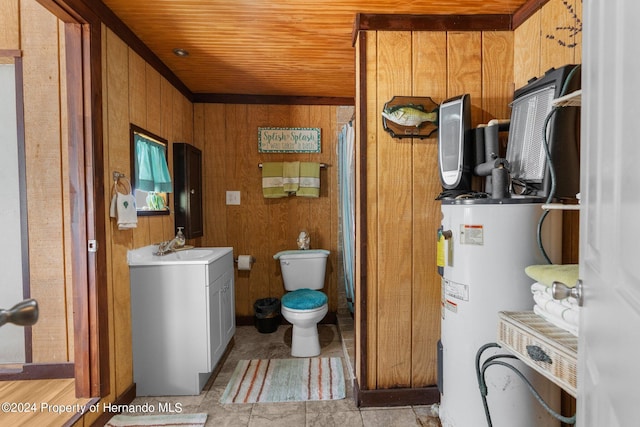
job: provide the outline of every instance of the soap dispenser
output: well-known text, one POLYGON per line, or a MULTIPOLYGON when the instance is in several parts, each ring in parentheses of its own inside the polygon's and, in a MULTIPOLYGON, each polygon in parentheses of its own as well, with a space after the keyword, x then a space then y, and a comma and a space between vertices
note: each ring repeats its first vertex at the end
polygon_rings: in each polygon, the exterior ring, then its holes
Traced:
POLYGON ((182 231, 183 229, 183 227, 178 227, 178 231, 175 237, 177 247, 182 247, 185 245, 186 241, 186 239, 182 231))

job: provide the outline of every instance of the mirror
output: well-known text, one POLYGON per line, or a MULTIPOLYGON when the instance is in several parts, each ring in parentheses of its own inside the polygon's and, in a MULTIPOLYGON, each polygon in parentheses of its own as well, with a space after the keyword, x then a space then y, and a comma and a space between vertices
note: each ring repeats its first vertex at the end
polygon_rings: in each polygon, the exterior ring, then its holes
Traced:
POLYGON ((168 168, 168 141, 131 123, 130 128, 131 147, 132 191, 136 199, 137 212, 138 216, 153 215, 169 215, 169 194, 172 190, 172 184, 168 168))

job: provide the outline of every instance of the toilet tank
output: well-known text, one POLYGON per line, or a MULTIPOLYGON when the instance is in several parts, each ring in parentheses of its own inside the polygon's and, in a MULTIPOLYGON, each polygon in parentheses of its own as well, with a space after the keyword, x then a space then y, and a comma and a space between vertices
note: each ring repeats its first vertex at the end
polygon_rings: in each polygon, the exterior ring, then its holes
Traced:
POLYGON ((324 288, 324 283, 327 258, 330 252, 322 249, 317 249, 313 250, 295 250, 281 251, 274 255, 274 259, 279 259, 282 273, 284 286, 287 291, 292 291, 305 288, 309 289, 318 290, 324 288))

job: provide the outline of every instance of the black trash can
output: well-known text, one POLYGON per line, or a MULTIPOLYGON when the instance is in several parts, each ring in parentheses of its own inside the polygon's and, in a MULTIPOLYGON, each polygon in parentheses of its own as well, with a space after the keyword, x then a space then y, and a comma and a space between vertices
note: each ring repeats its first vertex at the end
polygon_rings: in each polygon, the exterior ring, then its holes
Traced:
POLYGON ((257 300, 254 304, 255 320, 255 326, 260 333, 272 333, 276 331, 280 322, 280 300, 277 298, 265 298, 257 300))

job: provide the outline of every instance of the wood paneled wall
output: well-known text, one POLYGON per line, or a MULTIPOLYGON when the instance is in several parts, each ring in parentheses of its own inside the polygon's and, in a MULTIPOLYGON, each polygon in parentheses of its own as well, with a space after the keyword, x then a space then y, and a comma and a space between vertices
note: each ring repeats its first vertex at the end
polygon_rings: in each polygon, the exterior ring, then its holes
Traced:
MULTIPOLYGON (((431 96, 436 102, 464 93, 471 94, 473 125, 485 123, 494 118, 508 118, 514 90, 553 66, 580 62, 580 39, 567 40, 565 27, 577 24, 563 0, 552 0, 515 31, 488 31, 442 32, 362 31, 356 40, 357 86, 357 123, 365 122, 366 135, 358 135, 359 167, 366 171, 366 184, 357 184, 359 202, 357 222, 366 217, 366 224, 357 224, 358 231, 366 227, 366 244, 356 252, 358 268, 365 268, 365 283, 360 282, 361 271, 357 271, 356 297, 361 295, 361 286, 365 286, 366 301, 357 300, 356 325, 356 375, 361 389, 415 388, 436 384, 436 344, 440 334, 440 278, 435 271, 436 231, 440 223, 440 205, 433 199, 441 190, 437 168, 437 139, 394 139, 382 129, 380 113, 385 103, 395 95, 431 96), (562 46, 558 40, 566 44, 578 43, 574 48, 562 46), (359 115, 360 107, 366 108, 366 118, 359 115)), ((565 240, 570 242, 578 235, 569 213, 565 223, 565 240)), ((564 249, 564 261, 569 262, 573 244, 564 249)), ((574 9, 579 18, 581 13, 580 0, 575 0, 574 9)))
POLYGON ((338 106, 307 106, 212 104, 196 104, 194 116, 195 142, 203 151, 204 177, 204 227, 203 246, 230 246, 234 248, 234 256, 249 254, 257 259, 251 271, 236 271, 236 312, 239 317, 254 316, 253 304, 258 298, 281 297, 284 293, 279 264, 272 256, 281 250, 296 249, 296 239, 302 229, 310 234, 312 248, 330 249, 325 289, 329 297, 329 310, 335 312, 337 308, 337 277, 338 193, 336 148, 340 129, 349 118, 339 119, 338 106), (329 166, 321 171, 321 193, 319 199, 294 197, 279 199, 265 199, 262 194, 261 163, 272 161, 315 161, 325 163, 329 166), (321 127, 322 152, 317 154, 277 153, 258 153, 257 128, 274 127, 321 127), (226 191, 240 191, 241 205, 226 205, 226 191))
POLYGON ((569 29, 577 26, 581 27, 582 5, 582 0, 550 0, 543 8, 528 19, 514 31, 514 69, 515 87, 518 88, 526 84, 529 79, 543 75, 548 69, 568 64, 581 64, 582 32, 578 32, 576 36, 572 36, 569 29), (571 11, 575 11, 575 16, 571 11))
MULTIPOLYGON (((112 183, 112 171, 119 171, 131 177, 129 128, 132 123, 169 140, 169 166, 172 170, 172 153, 171 144, 176 141, 193 142, 193 106, 185 97, 110 30, 103 27, 102 41, 103 63, 103 90, 104 164, 105 200, 111 200, 112 183)), ((111 389, 114 398, 124 393, 133 384, 132 362, 129 270, 126 251, 173 238, 174 232, 173 215, 139 217, 137 228, 130 230, 119 230, 114 220, 109 218, 109 203, 106 203, 105 215, 108 224, 106 248, 108 269, 107 274, 107 284, 109 291, 109 319, 110 345, 112 357, 111 372, 114 377, 111 389)))
POLYGON ((395 139, 383 130, 379 114, 386 102, 396 95, 429 96, 439 103, 448 97, 464 93, 471 94, 473 123, 477 125, 506 115, 508 98, 512 93, 512 56, 513 36, 511 32, 476 32, 368 31, 360 41, 366 42, 367 124, 368 134, 359 141, 366 146, 366 190, 367 244, 366 260, 367 276, 367 302, 358 306, 367 308, 366 319, 366 340, 366 384, 360 384, 369 389, 428 386, 436 383, 436 344, 440 334, 440 279, 434 266, 436 247, 435 235, 440 222, 440 203, 434 200, 441 190, 437 166, 437 136, 426 139, 395 139))

